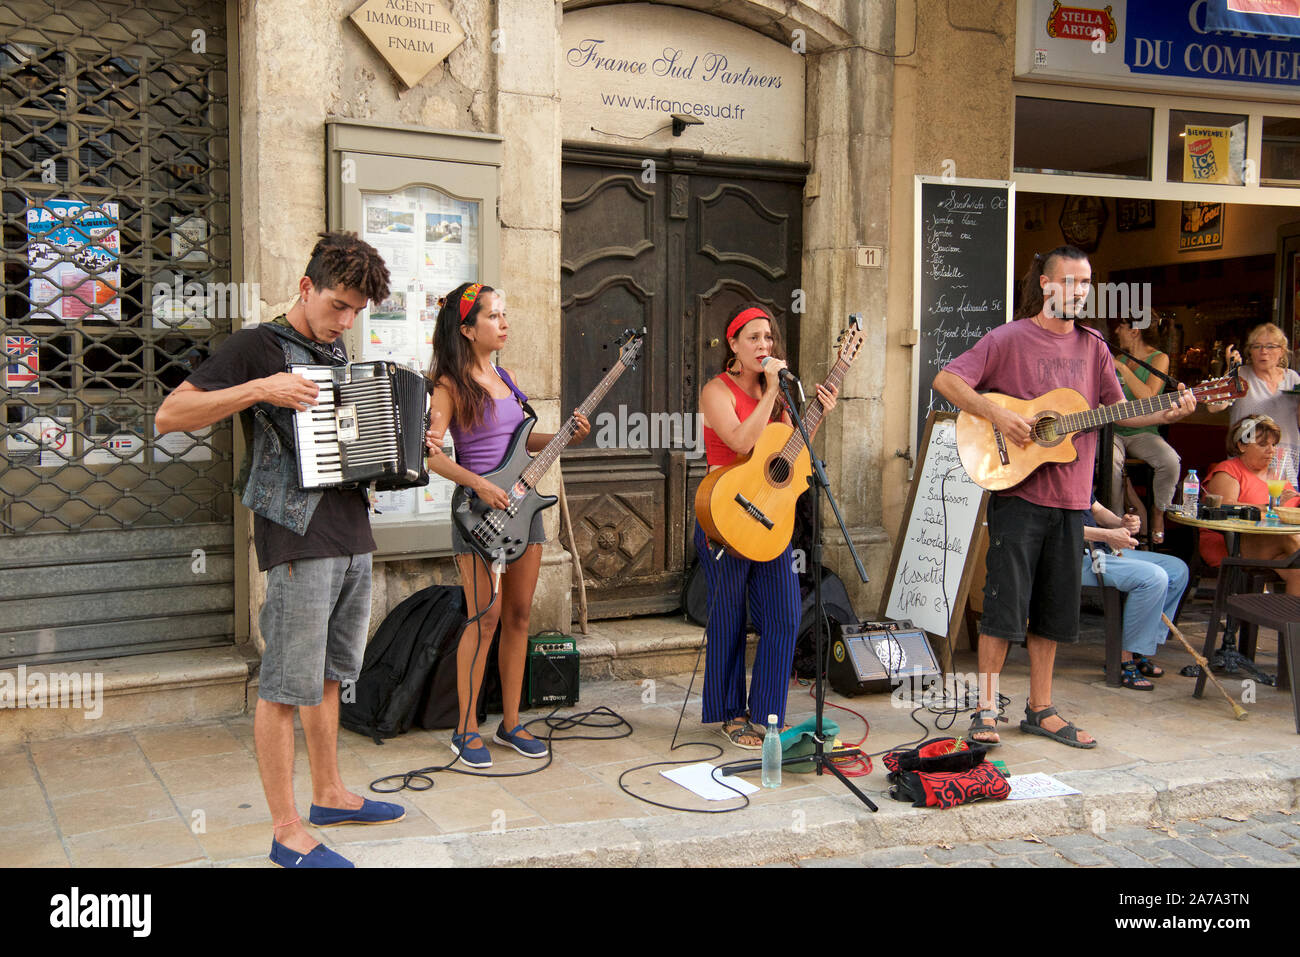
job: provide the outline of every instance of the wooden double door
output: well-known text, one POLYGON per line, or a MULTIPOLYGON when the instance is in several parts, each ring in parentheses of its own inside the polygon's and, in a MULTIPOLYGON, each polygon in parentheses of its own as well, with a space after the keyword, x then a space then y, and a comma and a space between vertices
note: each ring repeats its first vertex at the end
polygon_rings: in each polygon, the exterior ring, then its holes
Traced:
POLYGON ((586 579, 590 618, 609 618, 669 611, 679 607, 684 574, 692 554, 694 490, 706 468, 698 419, 699 388, 719 371, 725 356, 724 321, 739 303, 752 299, 768 307, 779 323, 793 367, 798 353, 804 164, 719 161, 688 151, 653 152, 570 147, 564 150, 561 284, 563 341, 562 398, 565 413, 579 404, 618 356, 615 341, 623 329, 646 330, 645 348, 635 370, 627 370, 593 417, 593 437, 564 454, 562 465, 577 544, 586 579))

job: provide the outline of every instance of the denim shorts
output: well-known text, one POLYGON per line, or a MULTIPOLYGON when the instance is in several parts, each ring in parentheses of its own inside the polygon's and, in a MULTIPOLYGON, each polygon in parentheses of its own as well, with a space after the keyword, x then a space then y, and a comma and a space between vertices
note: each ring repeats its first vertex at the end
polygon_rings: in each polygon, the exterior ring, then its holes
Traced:
POLYGON ((298 706, 318 706, 323 700, 323 681, 355 681, 361 669, 371 613, 372 556, 368 553, 348 556, 294 560, 276 565, 268 571, 267 592, 258 621, 266 645, 259 674, 259 697, 267 701, 298 706))
MULTIPOLYGON (((538 511, 534 516, 530 525, 528 540, 528 544, 544 544, 547 539, 544 531, 542 511, 538 511)), ((468 554, 474 551, 468 543, 454 519, 451 528, 453 554, 457 555, 468 554)))
POLYGON ((987 514, 989 538, 984 604, 980 633, 1023 644, 1028 632, 1049 640, 1066 643, 1078 641, 1083 547, 1083 523, 1081 511, 1037 505, 1016 496, 990 496, 987 514))

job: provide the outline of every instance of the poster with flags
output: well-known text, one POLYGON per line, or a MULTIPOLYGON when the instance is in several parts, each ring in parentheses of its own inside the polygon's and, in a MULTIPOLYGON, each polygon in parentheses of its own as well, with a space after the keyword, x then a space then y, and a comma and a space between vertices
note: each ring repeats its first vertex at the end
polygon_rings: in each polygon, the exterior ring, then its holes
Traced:
POLYGON ((5 388, 10 393, 39 393, 39 357, 36 338, 27 334, 4 335, 5 388))

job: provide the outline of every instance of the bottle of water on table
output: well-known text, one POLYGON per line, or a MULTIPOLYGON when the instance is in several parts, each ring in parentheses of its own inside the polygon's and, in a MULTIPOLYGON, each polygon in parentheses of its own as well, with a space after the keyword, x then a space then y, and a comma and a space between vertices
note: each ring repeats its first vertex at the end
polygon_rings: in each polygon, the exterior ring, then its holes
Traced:
POLYGON ((1198 518, 1198 509, 1200 486, 1199 480, 1195 469, 1189 469, 1182 488, 1182 513, 1186 518, 1198 518))

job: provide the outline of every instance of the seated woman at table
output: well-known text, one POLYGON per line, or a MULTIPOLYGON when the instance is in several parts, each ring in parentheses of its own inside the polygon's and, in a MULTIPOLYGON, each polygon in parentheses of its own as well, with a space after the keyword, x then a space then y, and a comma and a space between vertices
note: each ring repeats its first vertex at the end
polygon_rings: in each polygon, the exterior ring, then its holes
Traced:
MULTIPOLYGON (((1245 504, 1267 507, 1269 495, 1266 483, 1271 456, 1281 437, 1281 430, 1273 419, 1264 415, 1253 415, 1243 419, 1230 428, 1226 443, 1229 459, 1212 466, 1204 484, 1204 492, 1221 496, 1224 505, 1245 504)), ((1241 542, 1241 556, 1248 558, 1276 559, 1288 557, 1300 548, 1300 534, 1256 534, 1244 533, 1241 542)), ((1201 530, 1200 552, 1209 564, 1217 564, 1225 553, 1220 533, 1201 530)), ((1278 571, 1286 583, 1287 595, 1300 595, 1300 569, 1278 571)), ((1282 506, 1300 505, 1300 495, 1288 480, 1280 499, 1282 506)))
POLYGON ((1189 580, 1188 567, 1179 557, 1152 551, 1136 551, 1139 520, 1136 515, 1119 516, 1094 501, 1090 512, 1084 512, 1085 558, 1082 567, 1083 586, 1109 585, 1126 594, 1123 613, 1121 686, 1138 690, 1152 690, 1155 686, 1148 678, 1159 678, 1166 672, 1151 659, 1170 632, 1160 616, 1173 620, 1189 580))

